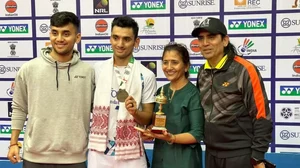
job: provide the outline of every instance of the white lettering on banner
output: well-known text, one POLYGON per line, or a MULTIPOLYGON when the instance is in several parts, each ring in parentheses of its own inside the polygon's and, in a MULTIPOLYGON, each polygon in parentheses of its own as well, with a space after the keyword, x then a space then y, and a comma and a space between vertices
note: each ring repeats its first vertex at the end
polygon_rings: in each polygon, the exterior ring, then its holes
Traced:
POLYGON ((264 22, 263 20, 259 21, 243 21, 243 23, 245 26, 246 27, 265 27, 264 22))
POLYGON ((26 27, 24 26, 8 26, 10 32, 26 32, 26 27))
POLYGON ((112 50, 112 46, 110 45, 98 45, 99 52, 100 51, 111 51, 112 50))
POLYGON ((298 95, 300 92, 300 88, 298 87, 299 88, 295 88, 295 89, 298 95))
POLYGON ((195 72, 199 72, 199 70, 201 66, 193 66, 194 73, 195 72))
POLYGON ((260 5, 260 0, 248 0, 248 5, 256 5, 254 6, 260 5))
POLYGON ((144 2, 145 6, 145 8, 163 8, 163 2, 161 1, 159 2, 144 2))
POLYGON ((107 12, 106 9, 102 8, 98 9, 95 9, 95 12, 100 13, 106 13, 107 12))

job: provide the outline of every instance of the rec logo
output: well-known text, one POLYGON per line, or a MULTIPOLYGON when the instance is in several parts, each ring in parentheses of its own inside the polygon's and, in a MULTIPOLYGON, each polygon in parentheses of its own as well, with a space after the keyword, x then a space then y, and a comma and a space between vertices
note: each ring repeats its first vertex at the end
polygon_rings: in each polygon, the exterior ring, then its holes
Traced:
POLYGON ((94 14, 109 14, 109 0, 93 0, 94 8, 94 14))

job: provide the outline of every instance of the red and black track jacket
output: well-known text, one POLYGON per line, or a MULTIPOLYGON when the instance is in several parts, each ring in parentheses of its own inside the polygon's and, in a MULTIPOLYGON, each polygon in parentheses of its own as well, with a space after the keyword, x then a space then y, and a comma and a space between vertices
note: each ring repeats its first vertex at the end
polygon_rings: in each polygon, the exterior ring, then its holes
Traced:
POLYGON ((273 129, 268 100, 262 79, 260 73, 254 65, 240 56, 229 57, 221 69, 204 69, 204 65, 199 71, 197 79, 197 85, 200 90, 201 96, 201 104, 203 107, 205 115, 205 121, 204 142, 206 145, 206 150, 218 158, 224 158, 244 155, 245 154, 250 154, 257 159, 263 159, 266 152, 272 139, 272 129, 273 129))

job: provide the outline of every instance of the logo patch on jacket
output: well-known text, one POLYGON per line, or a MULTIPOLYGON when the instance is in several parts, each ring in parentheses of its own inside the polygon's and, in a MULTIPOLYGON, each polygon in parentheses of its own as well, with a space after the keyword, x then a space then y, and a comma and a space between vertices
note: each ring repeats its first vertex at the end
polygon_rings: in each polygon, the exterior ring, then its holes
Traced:
POLYGON ((74 78, 80 78, 85 79, 86 77, 87 76, 75 75, 74 78))
POLYGON ((224 82, 222 85, 222 86, 226 87, 231 83, 227 82, 224 82))

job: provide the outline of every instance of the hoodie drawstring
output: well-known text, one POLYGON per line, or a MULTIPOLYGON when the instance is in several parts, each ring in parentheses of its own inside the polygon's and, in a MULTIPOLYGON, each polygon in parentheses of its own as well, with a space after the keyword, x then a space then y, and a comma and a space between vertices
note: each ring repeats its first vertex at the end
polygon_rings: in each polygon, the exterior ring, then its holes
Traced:
POLYGON ((56 85, 58 91, 59 82, 58 84, 58 66, 57 61, 55 61, 56 67, 56 85))
POLYGON ((71 64, 72 63, 69 63, 67 72, 68 76, 68 81, 70 81, 70 76, 69 72, 71 64))
MULTIPOLYGON (((56 71, 56 83, 57 91, 59 86, 58 77, 58 65, 57 61, 55 61, 56 71)), ((67 74, 68 76, 68 81, 70 81, 70 74, 69 74, 71 63, 69 63, 68 66, 67 74)))

